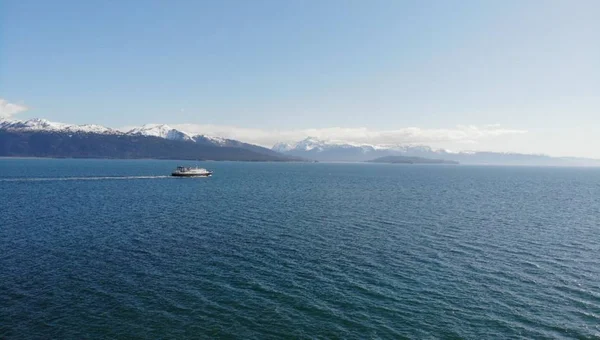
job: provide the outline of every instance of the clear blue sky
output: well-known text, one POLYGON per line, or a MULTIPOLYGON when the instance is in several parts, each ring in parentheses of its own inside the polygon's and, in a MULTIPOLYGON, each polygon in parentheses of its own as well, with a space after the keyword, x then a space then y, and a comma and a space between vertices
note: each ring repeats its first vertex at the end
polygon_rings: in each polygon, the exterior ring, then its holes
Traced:
MULTIPOLYGON (((317 1, 179 1, 90 1, 0 0, 0 98, 31 107, 19 118, 40 117, 71 123, 95 123, 115 127, 155 122, 225 125, 266 129, 298 129, 340 127, 363 127, 375 130, 393 130, 412 126, 427 129, 472 125, 500 124, 507 129, 528 130, 528 141, 537 147, 528 151, 551 152, 554 135, 585 141, 600 134, 600 1, 399 1, 351 1, 347 0, 317 1)), ((583 146, 571 143, 561 154, 583 146)), ((591 148, 580 155, 600 155, 591 148)))

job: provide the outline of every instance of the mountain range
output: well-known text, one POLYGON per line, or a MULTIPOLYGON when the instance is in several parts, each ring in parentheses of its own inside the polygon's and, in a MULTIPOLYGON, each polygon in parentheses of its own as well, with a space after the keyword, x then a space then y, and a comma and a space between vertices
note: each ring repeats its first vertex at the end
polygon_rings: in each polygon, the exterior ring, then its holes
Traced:
POLYGON ((313 137, 309 137, 294 143, 277 143, 271 149, 235 140, 200 134, 192 134, 172 128, 164 124, 148 124, 123 131, 92 124, 76 125, 52 122, 44 119, 14 120, 0 119, 0 157, 76 157, 99 158, 148 158, 171 159, 259 161, 289 161, 312 160, 326 162, 363 162, 391 156, 424 158, 432 160, 455 162, 463 164, 500 165, 588 166, 600 166, 600 160, 569 157, 554 157, 543 155, 473 151, 453 152, 422 145, 376 145, 339 143, 321 140, 313 137))
POLYGON ((600 160, 570 157, 553 157, 545 155, 473 151, 454 152, 442 149, 434 149, 428 146, 420 145, 356 145, 344 143, 334 143, 325 141, 312 137, 293 143, 280 143, 273 146, 272 150, 292 156, 320 161, 341 162, 363 162, 391 156, 416 157, 457 162, 461 164, 482 165, 518 165, 563 166, 600 166, 600 160))
POLYGON ((215 160, 250 161, 299 161, 295 157, 279 153, 270 149, 234 140, 203 135, 194 135, 174 129, 165 124, 148 124, 125 132, 97 125, 75 125, 52 122, 44 119, 31 119, 29 120, 0 120, 0 156, 8 157, 52 157, 85 158, 147 158, 170 159, 215 160))

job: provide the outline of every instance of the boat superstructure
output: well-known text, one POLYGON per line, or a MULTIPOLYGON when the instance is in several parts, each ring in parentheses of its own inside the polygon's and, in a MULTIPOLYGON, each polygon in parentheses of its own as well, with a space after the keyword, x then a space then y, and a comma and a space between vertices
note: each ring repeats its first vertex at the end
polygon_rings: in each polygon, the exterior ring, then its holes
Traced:
POLYGON ((207 177, 212 175, 212 171, 210 171, 204 168, 196 167, 192 167, 178 166, 172 173, 171 175, 177 177, 207 177))

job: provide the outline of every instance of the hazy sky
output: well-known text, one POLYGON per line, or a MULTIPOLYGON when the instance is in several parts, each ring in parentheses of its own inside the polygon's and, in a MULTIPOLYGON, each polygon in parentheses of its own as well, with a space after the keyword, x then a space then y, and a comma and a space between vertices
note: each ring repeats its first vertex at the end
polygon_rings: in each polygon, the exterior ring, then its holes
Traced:
POLYGON ((155 123, 182 124, 189 130, 238 138, 263 144, 310 135, 326 139, 371 143, 420 143, 455 149, 510 151, 600 157, 600 1, 521 1, 349 1, 280 1, 176 1, 82 1, 0 0, 0 114, 20 119, 38 117, 69 123, 92 123, 118 127, 155 123))

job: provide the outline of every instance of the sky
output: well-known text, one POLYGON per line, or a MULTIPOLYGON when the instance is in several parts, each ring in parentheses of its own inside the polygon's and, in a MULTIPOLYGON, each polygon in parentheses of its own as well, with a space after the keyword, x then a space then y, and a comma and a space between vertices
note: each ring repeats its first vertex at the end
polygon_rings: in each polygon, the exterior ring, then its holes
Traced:
POLYGON ((118 128, 161 122, 193 132, 211 134, 267 145, 311 136, 334 141, 377 144, 423 144, 455 150, 489 150, 600 158, 600 0, 416 1, 388 0, 356 1, 352 0, 124 1, 100 0, 76 1, 0 0, 0 116, 16 119, 41 118, 75 124, 98 124, 118 128))

